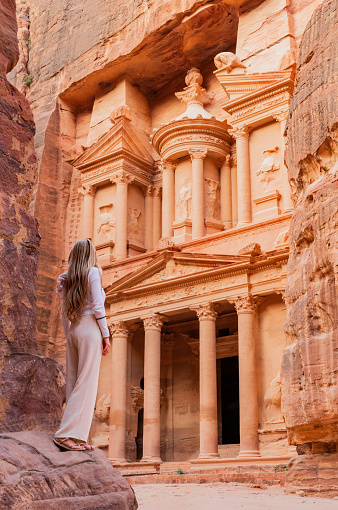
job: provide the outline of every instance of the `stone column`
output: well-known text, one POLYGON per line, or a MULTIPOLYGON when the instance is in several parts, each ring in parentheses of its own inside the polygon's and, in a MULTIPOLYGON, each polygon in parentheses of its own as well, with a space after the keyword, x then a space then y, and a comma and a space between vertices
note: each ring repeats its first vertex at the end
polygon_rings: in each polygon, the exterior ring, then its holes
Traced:
POLYGON ((224 226, 224 229, 232 228, 232 195, 231 172, 231 159, 229 155, 227 155, 220 169, 220 194, 221 216, 221 220, 224 226))
POLYGON ((257 306, 255 300, 252 296, 248 295, 237 299, 234 303, 238 314, 238 329, 239 385, 240 417, 240 450, 239 457, 255 457, 260 456, 259 450, 258 431, 258 387, 255 332, 255 315, 257 306))
POLYGON ((166 461, 174 461, 173 452, 174 441, 173 410, 173 357, 174 335, 173 333, 169 334, 162 334, 162 341, 163 355, 165 366, 166 392, 167 407, 166 422, 166 461))
POLYGON ((247 126, 243 126, 229 131, 236 140, 237 166, 237 178, 238 200, 238 226, 242 226, 251 223, 252 219, 251 194, 250 162, 249 157, 249 130, 247 126))
POLYGON ((275 120, 280 123, 281 133, 281 149, 282 157, 281 166, 281 170, 283 173, 283 197, 284 205, 283 212, 286 213, 292 212, 294 210, 294 206, 291 197, 291 190, 289 181, 288 176, 288 171, 284 164, 285 146, 285 139, 284 135, 288 113, 288 109, 280 112, 274 116, 275 120))
POLYGON ((216 358, 216 322, 217 312, 214 311, 212 303, 207 303, 190 308, 197 313, 199 320, 200 335, 199 342, 199 373, 200 407, 200 451, 199 458, 205 459, 218 457, 218 434, 217 411, 217 381, 216 358))
POLYGON ((205 232, 204 225, 204 176, 203 161, 207 154, 207 149, 190 149, 189 152, 192 163, 192 203, 191 207, 192 225, 192 239, 203 237, 205 232))
POLYGON ((145 236, 144 241, 146 250, 150 252, 153 248, 153 186, 147 186, 144 191, 145 197, 145 236))
POLYGON ((116 220, 115 233, 115 259, 124 259, 127 255, 127 247, 128 225, 128 185, 135 179, 122 170, 115 173, 111 180, 114 183, 116 183, 116 204, 115 213, 116 220))
POLYGON ((109 435, 109 458, 115 461, 115 463, 122 463, 126 462, 126 428, 127 406, 127 372, 128 350, 128 339, 129 331, 122 320, 109 325, 112 338, 112 361, 111 384, 110 432, 109 435))
POLYGON ((153 249, 155 249, 161 237, 161 188, 157 187, 159 188, 154 188, 153 209, 153 217, 152 221, 153 227, 153 249))
POLYGON ((175 169, 176 165, 169 161, 162 160, 161 164, 162 174, 162 237, 173 237, 173 224, 175 217, 175 169))
POLYGON ((145 317, 143 320, 145 332, 144 374, 144 416, 143 439, 143 453, 142 462, 146 461, 161 462, 160 451, 160 380, 161 330, 165 317, 155 314, 145 317))
POLYGON ((231 170, 231 183, 232 205, 232 224, 233 228, 237 226, 238 220, 238 200, 237 179, 237 157, 232 155, 231 159, 232 163, 231 170))
POLYGON ((83 238, 91 239, 93 242, 94 228, 94 211, 95 189, 93 186, 89 185, 87 186, 83 186, 82 191, 84 197, 83 202, 83 235, 82 233, 83 238))

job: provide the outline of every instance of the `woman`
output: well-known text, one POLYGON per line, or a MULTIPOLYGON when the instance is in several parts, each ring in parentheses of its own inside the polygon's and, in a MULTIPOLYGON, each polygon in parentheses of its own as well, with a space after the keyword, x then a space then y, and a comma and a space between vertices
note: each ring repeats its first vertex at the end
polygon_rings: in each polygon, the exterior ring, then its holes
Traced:
POLYGON ((59 429, 54 436, 54 443, 64 450, 89 450, 93 449, 87 442, 93 415, 97 391, 101 354, 107 355, 110 347, 109 336, 104 308, 105 294, 102 289, 101 280, 102 271, 98 264, 95 247, 90 240, 84 239, 76 242, 71 250, 68 262, 68 271, 59 276, 56 292, 62 300, 62 321, 67 342, 66 353, 66 408, 59 429))

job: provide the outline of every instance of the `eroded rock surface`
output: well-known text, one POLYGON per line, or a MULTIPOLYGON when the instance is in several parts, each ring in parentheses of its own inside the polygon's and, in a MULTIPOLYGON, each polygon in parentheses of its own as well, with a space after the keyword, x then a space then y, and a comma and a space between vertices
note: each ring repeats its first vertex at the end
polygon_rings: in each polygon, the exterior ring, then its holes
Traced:
POLYGON ((336 446, 338 442, 338 210, 338 159, 336 98, 338 71, 338 59, 335 51, 338 16, 338 4, 336 0, 325 0, 314 13, 305 31, 301 44, 298 64, 296 89, 291 103, 287 131, 288 144, 286 157, 290 179, 297 202, 290 230, 290 257, 288 267, 288 282, 286 291, 287 313, 286 331, 289 344, 284 353, 282 372, 282 408, 291 443, 296 445, 301 456, 292 464, 288 479, 289 487, 302 487, 307 493, 338 494, 338 483, 336 446))
POLYGON ((27 510, 39 509, 48 510, 61 510, 65 509, 80 510, 137 510, 137 504, 132 490, 126 481, 118 471, 112 468, 111 464, 104 453, 99 450, 91 452, 62 452, 52 441, 51 435, 28 431, 0 435, 0 508, 27 510))
POLYGON ((37 222, 29 209, 37 174, 37 166, 33 140, 35 129, 32 113, 27 99, 7 81, 6 75, 14 66, 19 58, 14 0, 3 0, 0 9, 0 198, 1 203, 0 234, 0 374, 1 381, 0 392, 0 430, 16 430, 39 427, 47 431, 56 427, 60 419, 64 392, 63 368, 56 361, 39 356, 35 331, 36 309, 37 267, 39 253, 39 235, 37 222))

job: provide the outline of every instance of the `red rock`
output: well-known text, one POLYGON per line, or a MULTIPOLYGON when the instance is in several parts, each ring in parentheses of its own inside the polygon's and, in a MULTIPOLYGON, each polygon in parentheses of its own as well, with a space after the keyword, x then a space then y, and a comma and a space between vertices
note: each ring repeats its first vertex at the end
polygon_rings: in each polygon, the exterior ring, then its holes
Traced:
POLYGON ((137 504, 133 491, 119 472, 113 468, 103 452, 96 450, 89 452, 61 452, 58 447, 53 444, 51 435, 26 431, 0 435, 0 507, 8 509, 25 509, 61 510, 65 509, 80 510, 98 509, 107 510, 137 510, 137 504))
POLYGON ((337 494, 337 479, 334 475, 330 483, 321 484, 321 457, 332 471, 337 468, 336 449, 331 447, 338 442, 338 308, 337 264, 338 172, 337 120, 334 106, 336 99, 338 64, 334 54, 338 16, 338 5, 336 0, 325 0, 314 13, 306 28, 300 47, 295 90, 291 103, 287 128, 288 143, 286 157, 291 184, 298 199, 290 229, 290 256, 288 266, 288 281, 286 291, 287 314, 286 329, 289 344, 284 354, 281 376, 282 384, 282 408, 290 440, 303 455, 292 464, 287 479, 288 488, 301 487, 307 493, 337 494))
POLYGON ((32 113, 27 99, 7 81, 6 74, 16 63, 18 56, 18 48, 16 34, 15 1, 5 0, 1 3, 0 14, 0 191, 1 208, 0 231, 0 293, 1 297, 0 312, 0 378, 5 382, 0 389, 0 430, 19 430, 23 428, 40 428, 44 430, 50 430, 56 427, 60 419, 65 388, 62 366, 53 360, 39 356, 35 330, 37 271, 40 239, 37 222, 29 210, 37 174, 37 165, 33 141, 35 129, 32 113))

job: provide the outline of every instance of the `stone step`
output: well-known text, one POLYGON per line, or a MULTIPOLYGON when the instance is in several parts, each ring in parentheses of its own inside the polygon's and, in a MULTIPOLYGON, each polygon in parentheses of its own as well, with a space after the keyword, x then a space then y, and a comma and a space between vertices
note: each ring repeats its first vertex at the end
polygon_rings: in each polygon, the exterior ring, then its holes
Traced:
POLYGON ((218 445, 218 452, 221 458, 235 458, 238 456, 240 449, 240 445, 238 444, 226 444, 222 445, 218 445))

